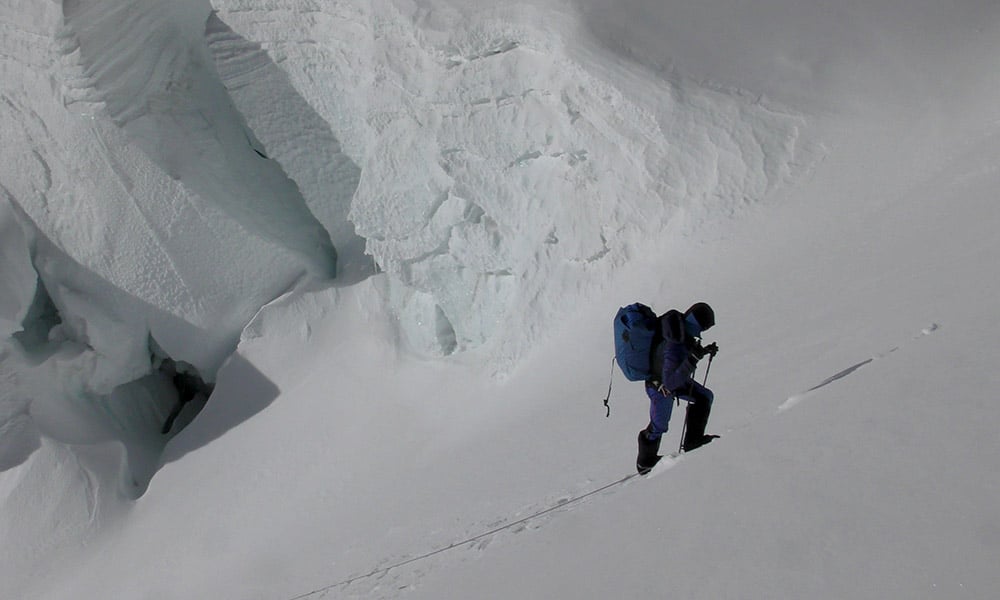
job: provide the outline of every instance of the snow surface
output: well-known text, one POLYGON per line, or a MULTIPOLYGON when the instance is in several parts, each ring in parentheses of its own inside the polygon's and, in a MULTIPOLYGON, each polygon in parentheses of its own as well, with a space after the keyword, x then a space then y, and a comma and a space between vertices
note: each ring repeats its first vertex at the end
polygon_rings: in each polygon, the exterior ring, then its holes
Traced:
POLYGON ((14 598, 567 598, 648 597, 741 598, 987 598, 1000 592, 1000 451, 997 359, 1000 228, 1000 6, 987 1, 796 3, 784 0, 478 2, 474 0, 239 0, 0 2, 0 554, 0 596, 14 598), (628 477, 647 407, 641 390, 614 376, 609 420, 601 403, 611 371, 610 318, 618 306, 640 299, 662 310, 704 299, 716 307, 720 348, 708 381, 718 397, 708 430, 722 438, 643 477, 628 477), (164 365, 174 365, 216 386, 204 410, 189 409, 169 436, 158 431, 178 396, 164 365))

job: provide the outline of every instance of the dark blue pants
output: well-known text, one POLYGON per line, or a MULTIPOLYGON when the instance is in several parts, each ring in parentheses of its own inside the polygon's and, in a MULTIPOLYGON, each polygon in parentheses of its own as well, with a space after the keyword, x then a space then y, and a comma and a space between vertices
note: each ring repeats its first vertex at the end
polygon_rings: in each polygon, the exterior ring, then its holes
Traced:
POLYGON ((650 423, 647 429, 647 438, 655 442, 667 431, 676 397, 693 404, 705 403, 709 409, 714 399, 714 395, 711 390, 693 380, 691 380, 674 395, 666 395, 657 388, 647 385, 646 391, 650 401, 650 423))

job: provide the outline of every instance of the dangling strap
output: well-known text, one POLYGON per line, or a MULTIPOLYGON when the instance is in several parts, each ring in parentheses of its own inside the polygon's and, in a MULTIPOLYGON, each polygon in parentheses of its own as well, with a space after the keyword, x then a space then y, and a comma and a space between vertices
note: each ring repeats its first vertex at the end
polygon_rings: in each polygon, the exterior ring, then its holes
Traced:
POLYGON ((610 409, 609 402, 611 394, 614 372, 614 367, 616 360, 614 356, 612 359, 611 374, 609 378, 609 386, 608 393, 604 401, 604 406, 606 407, 607 411, 606 417, 610 417, 610 409))

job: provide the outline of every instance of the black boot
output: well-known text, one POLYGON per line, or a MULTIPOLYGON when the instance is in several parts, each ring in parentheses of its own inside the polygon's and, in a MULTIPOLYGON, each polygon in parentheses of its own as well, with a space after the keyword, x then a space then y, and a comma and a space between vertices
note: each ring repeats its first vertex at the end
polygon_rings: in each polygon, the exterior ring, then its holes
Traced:
POLYGON ((659 449, 661 438, 651 441, 647 436, 645 429, 638 433, 638 453, 636 466, 638 474, 646 474, 654 467, 661 458, 657 453, 659 449))
POLYGON ((711 409, 711 404, 706 402, 695 402, 688 405, 686 416, 686 424, 685 435, 682 444, 682 448, 685 453, 700 447, 710 442, 719 436, 706 435, 705 431, 710 413, 711 409))

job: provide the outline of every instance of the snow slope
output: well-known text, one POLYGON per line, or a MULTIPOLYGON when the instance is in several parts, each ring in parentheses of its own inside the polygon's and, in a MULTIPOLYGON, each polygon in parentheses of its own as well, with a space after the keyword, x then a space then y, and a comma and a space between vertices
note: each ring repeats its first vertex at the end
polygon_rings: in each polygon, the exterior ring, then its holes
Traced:
POLYGON ((713 0, 692 5, 629 0, 608 8, 593 2, 480 6, 475 3, 222 2, 216 8, 108 3, 3 4, 4 50, 4 162, 0 216, 4 336, 0 374, 0 488, 5 598, 581 597, 991 597, 1000 586, 994 565, 1000 546, 996 373, 998 220, 993 196, 1000 183, 999 12, 990 2, 905 3, 895 0, 810 7, 774 0, 753 4, 713 0), (601 405, 610 366, 609 320, 616 307, 639 298, 662 310, 706 298, 717 310, 720 352, 708 379, 718 398, 709 428, 723 438, 648 478, 627 478, 646 409, 641 390, 615 377, 610 420, 601 405), (166 445, 126 441, 141 417, 109 434, 96 402, 60 401, 82 390, 98 395, 149 387, 150 333, 167 354, 214 375, 215 392, 202 413, 166 445), (110 248, 135 231, 154 238, 169 219, 116 220, 118 202, 141 206, 153 196, 174 210, 177 235, 206 223, 215 233, 110 248), (119 493, 122 440, 133 455, 148 449, 149 490, 134 502, 119 493), (116 107, 135 80, 115 59, 140 68, 149 81, 191 82, 174 93, 116 107), (43 81, 65 67, 66 56, 90 78, 68 104, 43 81), (166 256, 193 270, 181 286, 139 257, 166 256), (314 266, 316 247, 337 247, 339 277, 330 284, 314 266), (40 280, 63 322, 27 316, 40 280), (357 234, 383 271, 372 277, 357 234), (316 274, 282 295, 303 268, 316 274), (74 152, 87 138, 106 141, 89 152, 74 152), (197 311, 172 298, 182 290, 196 301, 197 311), (238 204, 235 189, 262 195, 238 204), (103 103, 81 121, 79 106, 103 103), (105 167, 86 182, 71 176, 105 167), (208 129, 185 125, 205 116, 208 129))

